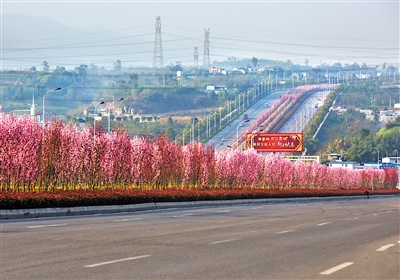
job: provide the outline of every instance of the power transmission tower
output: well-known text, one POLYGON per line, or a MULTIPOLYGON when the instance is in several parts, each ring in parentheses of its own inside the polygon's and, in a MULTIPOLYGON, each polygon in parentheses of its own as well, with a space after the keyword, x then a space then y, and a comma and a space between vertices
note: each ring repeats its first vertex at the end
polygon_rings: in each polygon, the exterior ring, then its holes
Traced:
POLYGON ((209 28, 204 30, 205 32, 204 49, 203 67, 207 69, 208 70, 210 66, 209 46, 209 30, 210 30, 209 28))
POLYGON ((196 47, 195 46, 193 55, 194 57, 194 66, 193 66, 196 70, 198 67, 198 58, 199 56, 198 47, 196 47))
POLYGON ((156 16, 155 31, 156 29, 155 38, 154 48, 153 61, 153 75, 155 75, 157 71, 156 72, 157 68, 161 69, 161 75, 164 77, 163 53, 162 49, 161 32, 161 21, 160 16, 156 16))

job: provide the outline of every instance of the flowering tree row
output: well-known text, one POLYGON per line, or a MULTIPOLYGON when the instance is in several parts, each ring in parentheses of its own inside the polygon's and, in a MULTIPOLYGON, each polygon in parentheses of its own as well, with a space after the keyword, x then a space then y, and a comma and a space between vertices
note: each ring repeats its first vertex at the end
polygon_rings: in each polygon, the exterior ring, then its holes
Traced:
POLYGON ((262 156, 252 151, 240 152, 235 150, 216 154, 211 146, 205 146, 199 142, 184 146, 177 145, 161 136, 155 139, 149 139, 145 137, 135 137, 131 140, 125 131, 118 130, 106 135, 101 129, 96 129, 97 134, 93 135, 93 130, 80 131, 74 124, 65 125, 57 120, 47 124, 44 129, 37 123, 26 117, 21 118, 2 114, 0 118, 0 183, 1 191, 72 189, 129 188, 153 189, 176 188, 274 188, 351 189, 365 186, 377 188, 395 188, 397 181, 397 170, 353 170, 338 168, 331 168, 317 163, 291 162, 275 155, 262 156))

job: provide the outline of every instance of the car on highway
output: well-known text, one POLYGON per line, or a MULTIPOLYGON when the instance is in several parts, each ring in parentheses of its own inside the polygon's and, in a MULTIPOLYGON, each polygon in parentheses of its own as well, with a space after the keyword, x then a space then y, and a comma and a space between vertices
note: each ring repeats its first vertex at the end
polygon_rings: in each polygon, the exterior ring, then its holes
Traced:
POLYGON ((226 141, 226 138, 224 137, 223 136, 222 141, 226 141))

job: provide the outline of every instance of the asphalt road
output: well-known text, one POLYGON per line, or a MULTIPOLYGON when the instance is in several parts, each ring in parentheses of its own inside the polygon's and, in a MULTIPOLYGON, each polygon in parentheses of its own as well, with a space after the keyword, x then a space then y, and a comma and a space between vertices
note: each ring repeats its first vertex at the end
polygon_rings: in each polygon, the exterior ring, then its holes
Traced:
POLYGON ((208 145, 212 145, 217 153, 228 149, 228 146, 234 146, 237 140, 237 135, 240 135, 246 132, 249 128, 249 124, 254 121, 261 117, 265 112, 271 106, 276 103, 279 99, 281 95, 285 94, 288 91, 278 91, 270 94, 260 100, 247 110, 241 115, 220 131, 205 143, 208 145), (243 118, 244 114, 248 114, 249 122, 243 122, 243 118), (268 103, 269 107, 265 107, 264 106, 265 103, 268 103), (241 122, 244 126, 239 126, 241 122))
POLYGON ((10 220, 1 222, 1 246, 0 279, 7 279, 399 279, 400 217, 399 196, 380 197, 360 199, 340 199, 309 202, 239 205, 227 207, 206 207, 149 211, 126 214, 44 219, 10 220))
POLYGON ((308 124, 314 117, 314 116, 323 104, 330 91, 321 91, 315 93, 305 100, 303 104, 296 110, 290 118, 285 124, 278 132, 303 132, 307 128, 308 124))
MULTIPOLYGON (((262 114, 278 101, 281 96, 287 92, 285 91, 278 91, 272 93, 260 100, 245 112, 207 141, 206 144, 213 146, 216 152, 220 152, 231 148, 232 146, 234 149, 239 134, 239 136, 248 131, 250 123, 256 120, 262 116, 262 114), (249 122, 243 122, 243 114, 247 114, 249 118, 249 122), (269 107, 263 105, 267 103, 269 107)), ((278 132, 303 132, 318 110, 324 103, 325 98, 329 93, 329 91, 320 91, 309 97, 296 111, 287 122, 278 132), (318 108, 315 108, 316 104, 318 108)), ((243 148, 242 144, 239 149, 243 148)))

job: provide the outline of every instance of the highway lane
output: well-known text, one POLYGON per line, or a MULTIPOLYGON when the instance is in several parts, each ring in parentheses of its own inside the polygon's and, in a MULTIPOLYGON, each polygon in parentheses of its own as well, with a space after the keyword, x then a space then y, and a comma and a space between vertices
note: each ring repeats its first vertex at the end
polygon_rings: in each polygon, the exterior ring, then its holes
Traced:
MULTIPOLYGON (((259 101, 237 118, 211 138, 205 143, 214 147, 216 152, 220 152, 231 148, 235 148, 238 135, 248 132, 250 122, 257 120, 268 108, 263 105, 267 103, 269 107, 276 103, 282 95, 286 93, 286 91, 278 91, 268 95, 259 101), (249 122, 244 122, 243 119, 244 114, 249 115, 249 122)), ((323 104, 330 91, 320 91, 309 97, 296 111, 286 123, 278 132, 282 133, 285 132, 303 132, 316 113, 323 104), (318 108, 315 108, 316 104, 318 108)))
POLYGON ((285 124, 278 132, 282 133, 283 132, 296 132, 294 133, 303 132, 307 128, 308 124, 314 117, 314 116, 324 103, 326 98, 331 91, 321 91, 313 94, 303 102, 303 103, 293 114, 290 118, 285 124))
POLYGON ((244 114, 248 115, 250 122, 254 121, 261 117, 264 112, 270 108, 263 107, 265 103, 268 103, 269 107, 278 102, 280 96, 286 93, 288 91, 278 91, 270 94, 260 100, 247 110, 241 115, 220 131, 205 143, 205 144, 214 146, 216 152, 220 152, 228 148, 228 146, 232 146, 236 143, 237 139, 237 135, 241 135, 247 131, 250 123, 243 122, 243 118, 244 114), (241 122, 244 126, 239 126, 241 122))
POLYGON ((63 218, 1 221, 1 279, 398 279, 399 274, 400 222, 399 196, 387 196, 361 199, 322 200, 318 202, 300 203, 253 204, 227 207, 206 207, 138 212, 133 214, 105 215, 63 218))

